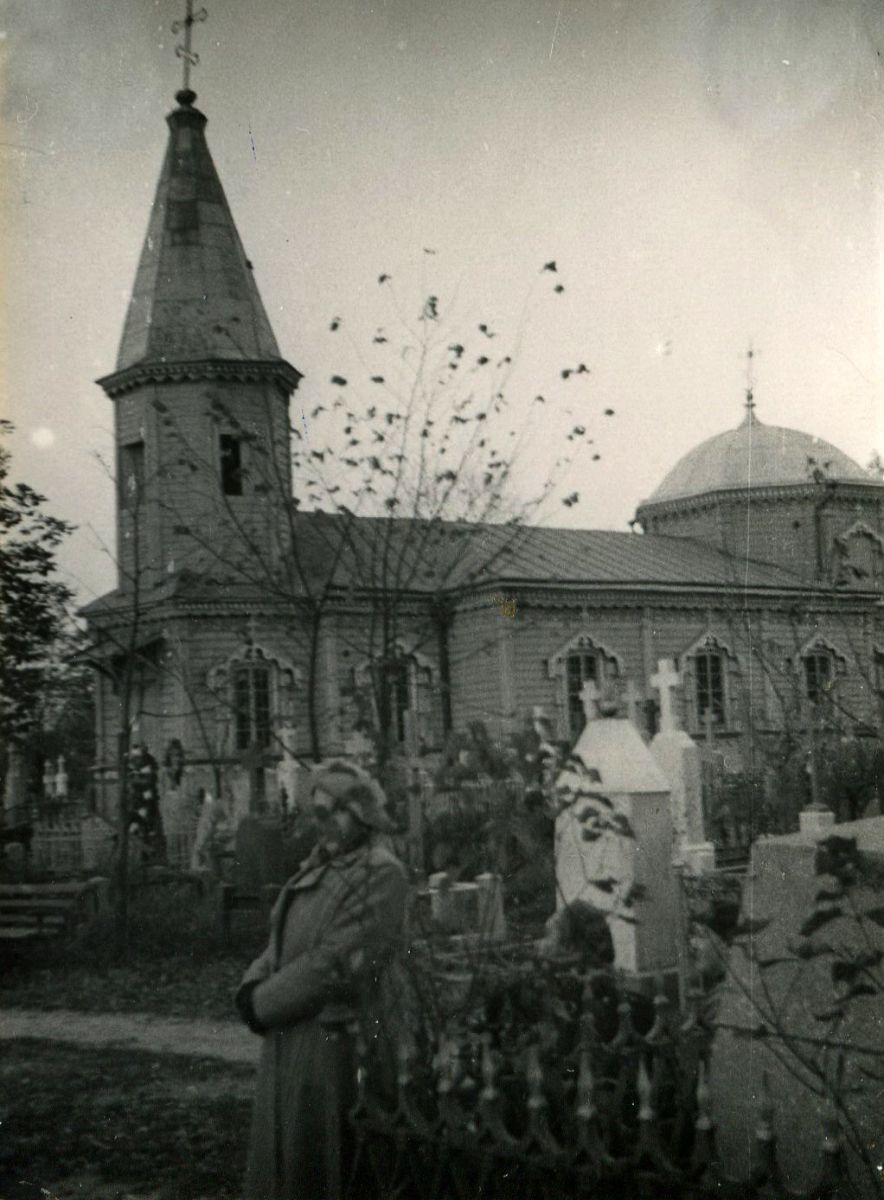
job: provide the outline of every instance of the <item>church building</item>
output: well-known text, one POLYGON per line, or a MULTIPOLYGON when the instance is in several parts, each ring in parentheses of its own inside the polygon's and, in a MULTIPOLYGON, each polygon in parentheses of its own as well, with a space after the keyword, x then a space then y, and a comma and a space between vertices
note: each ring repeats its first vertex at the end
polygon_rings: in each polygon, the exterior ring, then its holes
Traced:
POLYGON ((680 671, 680 713, 686 730, 717 744, 734 770, 754 760, 789 725, 799 729, 818 705, 847 735, 880 730, 884 689, 884 483, 831 444, 759 420, 750 391, 740 423, 687 452, 637 510, 632 532, 436 523, 303 512, 294 504, 289 401, 302 376, 280 353, 208 148, 205 117, 186 88, 168 117, 169 139, 114 369, 99 381, 114 409, 118 586, 84 610, 92 637, 98 679, 96 784, 100 810, 113 810, 120 720, 173 772, 183 797, 227 787, 241 810, 277 802, 282 764, 346 752, 380 725, 390 745, 412 756, 433 756, 450 732, 481 722, 493 738, 522 729, 540 708, 561 739, 575 739, 585 720, 581 695, 588 680, 611 705, 629 706, 648 734, 654 730, 656 664, 670 658, 680 671), (379 549, 407 566, 394 587, 371 571, 379 549))

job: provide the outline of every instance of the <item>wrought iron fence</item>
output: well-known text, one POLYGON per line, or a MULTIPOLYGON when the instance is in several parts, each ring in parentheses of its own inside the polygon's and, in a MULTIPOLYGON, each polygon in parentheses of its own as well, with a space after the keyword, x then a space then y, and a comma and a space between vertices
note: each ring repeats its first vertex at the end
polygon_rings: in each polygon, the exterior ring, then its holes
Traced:
POLYGON ((165 837, 166 851, 166 862, 169 867, 178 871, 186 872, 191 869, 191 865, 198 824, 198 816, 180 826, 170 828, 165 837))
POLYGON ((456 785, 442 790, 435 788, 425 776, 421 775, 424 812, 427 817, 432 818, 444 813, 449 814, 468 812, 496 813, 520 806, 524 802, 525 784, 521 778, 498 779, 486 778, 459 781, 456 785))
POLYGON ((687 1019, 677 1017, 663 993, 653 998, 653 1020, 641 1033, 628 1000, 621 996, 615 1027, 604 1036, 595 1016, 596 996, 591 980, 585 989, 578 1039, 569 1055, 553 1056, 540 1026, 520 1054, 501 1046, 492 1030, 444 1034, 432 1045, 421 1046, 409 1035, 399 1040, 395 1083, 391 1088, 371 1039, 357 1038, 356 1102, 349 1119, 355 1144, 344 1194, 354 1200, 371 1196, 447 1200, 486 1197, 502 1200, 604 1200, 615 1195, 709 1200, 715 1197, 820 1200, 845 1200, 858 1194, 850 1186, 837 1118, 826 1117, 820 1139, 820 1164, 816 1185, 801 1193, 789 1191, 778 1172, 771 1099, 765 1090, 760 1097, 751 1172, 743 1179, 728 1178, 719 1165, 707 1077, 710 1032, 698 1020, 698 997, 693 995, 687 1019))

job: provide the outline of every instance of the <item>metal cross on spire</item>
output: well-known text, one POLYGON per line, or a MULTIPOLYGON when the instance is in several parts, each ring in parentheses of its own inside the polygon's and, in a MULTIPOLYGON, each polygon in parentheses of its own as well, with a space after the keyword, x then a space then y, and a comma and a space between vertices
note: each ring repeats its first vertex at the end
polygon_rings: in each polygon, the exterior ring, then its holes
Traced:
POLYGON ((208 14, 205 8, 201 8, 198 12, 193 13, 193 0, 186 0, 186 13, 183 19, 174 21, 170 30, 176 35, 183 30, 184 34, 183 44, 179 43, 175 48, 176 56, 183 60, 183 91, 190 91, 190 67, 199 64, 199 55, 192 48, 192 28, 195 23, 207 20, 208 14))
POLYGON ((754 350, 750 342, 746 357, 747 361, 746 376, 745 405, 747 412, 747 420, 754 420, 754 410, 756 406, 754 398, 754 377, 753 370, 754 350))

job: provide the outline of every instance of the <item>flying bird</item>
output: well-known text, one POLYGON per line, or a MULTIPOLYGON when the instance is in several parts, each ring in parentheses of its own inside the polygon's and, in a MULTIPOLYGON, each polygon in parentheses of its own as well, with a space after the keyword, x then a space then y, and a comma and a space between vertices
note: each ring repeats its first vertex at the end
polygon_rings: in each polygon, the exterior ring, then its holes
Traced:
POLYGON ((557 272, 557 264, 555 260, 552 260, 543 265, 542 271, 546 271, 554 273, 557 272))
POLYGON ((330 331, 337 331, 340 325, 341 319, 337 317, 332 319, 330 326, 330 331))
POLYGON ((378 283, 382 284, 390 280, 391 276, 386 273, 382 273, 378 278, 378 283))
POLYGON ((611 408, 607 408, 603 411, 605 416, 611 416, 615 415, 615 411, 611 408))
POLYGON ((557 294, 562 294, 566 288, 561 284, 557 284, 554 288, 554 292, 557 294))
POLYGON ((380 375, 375 375, 371 377, 371 382, 378 384, 384 384, 384 377, 380 375))
POLYGON ((575 492, 564 498, 562 502, 565 507, 573 507, 579 500, 579 492, 575 492))
POLYGON ((347 380, 343 377, 338 375, 331 376, 331 383, 336 386, 347 386, 347 380))

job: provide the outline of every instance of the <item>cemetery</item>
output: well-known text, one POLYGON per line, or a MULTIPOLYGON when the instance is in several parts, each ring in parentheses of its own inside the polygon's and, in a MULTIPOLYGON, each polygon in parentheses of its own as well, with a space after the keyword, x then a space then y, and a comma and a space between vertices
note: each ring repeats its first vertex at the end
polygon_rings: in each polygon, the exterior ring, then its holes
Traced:
MULTIPOLYGON (((843 823, 811 795, 794 832, 757 836, 743 854, 740 834, 724 837, 709 819, 723 775, 704 745, 678 727, 679 671, 662 659, 652 680, 659 696, 660 724, 652 739, 635 721, 628 686, 619 697, 584 684, 585 726, 572 747, 544 741, 541 712, 523 738, 495 748, 479 730, 461 737, 432 773, 425 758, 389 762, 385 781, 399 831, 392 839, 409 872, 408 943, 397 967, 398 1017, 387 1035, 396 1060, 395 1083, 355 1010, 341 1010, 336 1036, 352 1047, 351 1075, 337 1084, 347 1094, 353 1153, 337 1170, 341 1196, 587 1196, 610 1195, 870 1197, 881 1194, 878 1139, 883 1123, 884 816, 843 823)), ((285 806, 270 808, 260 766, 251 766, 250 799, 241 815, 223 793, 186 809, 187 768, 163 774, 147 747, 135 747, 131 758, 129 864, 133 970, 153 971, 192 938, 190 988, 209 987, 205 1010, 224 1026, 237 969, 262 940, 272 902, 311 847, 302 815, 313 768, 287 757, 283 762, 285 806)), ((46 769, 52 815, 7 809, 0 890, 0 952, 11 971, 3 990, 3 1006, 35 1006, 32 974, 56 962, 75 966, 110 937, 117 830, 67 796, 63 762, 46 769)), ((352 757, 371 767, 367 738, 352 757)), ((147 1002, 143 990, 129 1004, 136 1013, 147 1002)))

